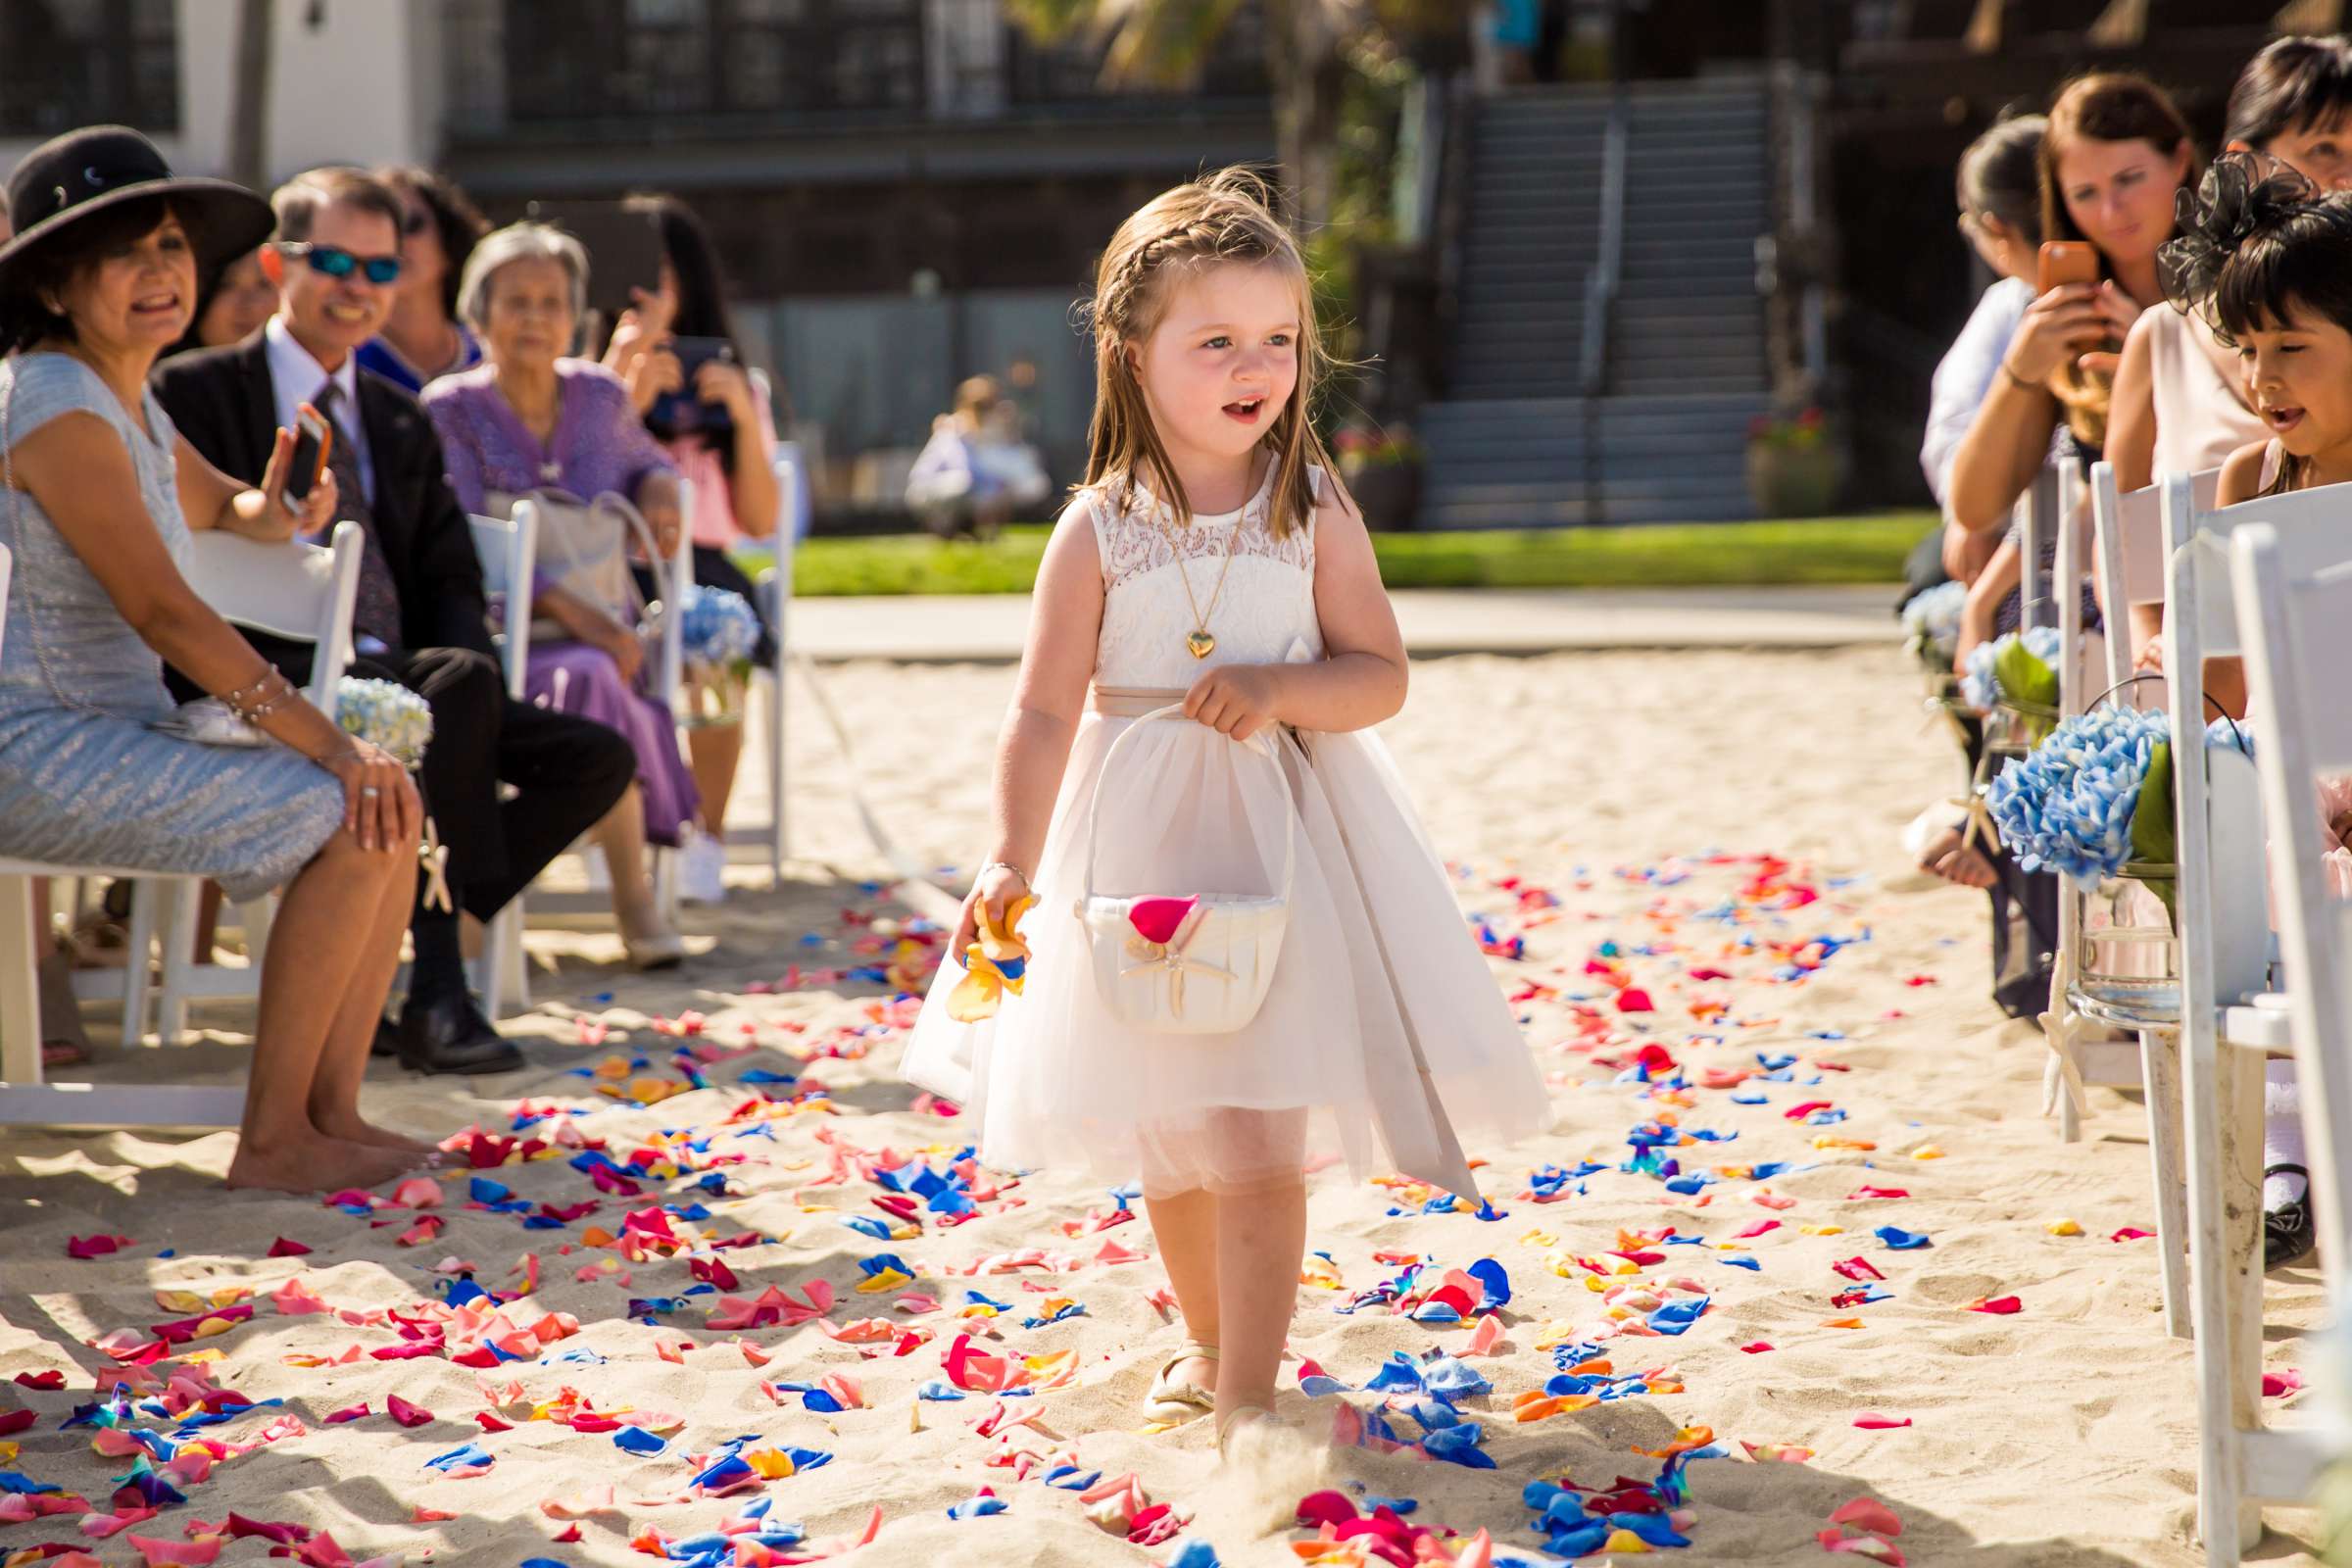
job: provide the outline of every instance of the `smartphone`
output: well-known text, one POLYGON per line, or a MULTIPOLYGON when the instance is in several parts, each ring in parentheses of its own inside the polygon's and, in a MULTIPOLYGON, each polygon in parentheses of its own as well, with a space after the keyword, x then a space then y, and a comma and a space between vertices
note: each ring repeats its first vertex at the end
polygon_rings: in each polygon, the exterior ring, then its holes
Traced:
POLYGON ((286 502, 295 508, 308 497, 323 467, 329 426, 325 418, 308 403, 299 406, 296 422, 296 440, 282 493, 286 502))
POLYGON ((658 289, 664 251, 656 217, 650 213, 633 211, 616 202, 530 202, 525 209, 530 220, 555 224, 581 242, 590 262, 586 306, 601 316, 607 328, 634 302, 632 290, 640 288, 650 293, 658 289))
POLYGON ((2045 293, 2054 287, 2070 284, 2086 284, 2099 282, 2098 257, 2093 246, 2085 242, 2048 241, 2040 246, 2038 254, 2037 293, 2045 293))
POLYGON ((665 441, 689 434, 704 436, 713 446, 731 446, 733 422, 723 404, 699 400, 695 389, 700 368, 711 362, 734 363, 734 350, 727 338, 673 337, 664 344, 679 359, 683 379, 679 391, 660 395, 646 415, 646 425, 658 438, 665 441))

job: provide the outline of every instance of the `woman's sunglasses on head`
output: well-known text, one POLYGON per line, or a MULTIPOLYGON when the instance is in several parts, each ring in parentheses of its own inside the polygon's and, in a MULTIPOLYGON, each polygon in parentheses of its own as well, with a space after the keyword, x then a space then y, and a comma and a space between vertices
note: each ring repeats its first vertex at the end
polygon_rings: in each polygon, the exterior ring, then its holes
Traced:
POLYGON ((338 280, 350 278, 355 271, 362 272, 368 282, 380 286, 391 285, 399 277, 403 265, 398 257, 374 257, 363 259, 341 248, 305 242, 280 242, 279 248, 286 254, 302 258, 313 270, 338 280))

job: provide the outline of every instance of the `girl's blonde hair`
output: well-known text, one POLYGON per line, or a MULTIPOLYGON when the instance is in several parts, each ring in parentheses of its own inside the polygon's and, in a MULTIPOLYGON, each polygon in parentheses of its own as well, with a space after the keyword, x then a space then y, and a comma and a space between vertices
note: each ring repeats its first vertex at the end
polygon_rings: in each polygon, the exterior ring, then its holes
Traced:
POLYGON ((1256 172, 1237 165, 1170 189, 1144 205, 1118 227, 1099 264, 1091 316, 1096 348, 1097 391, 1085 485, 1149 471, 1148 486, 1171 504, 1181 525, 1191 522, 1190 502, 1158 437, 1126 348, 1150 335, 1163 316, 1172 277, 1183 270, 1219 263, 1267 264, 1291 277, 1298 293, 1298 379, 1292 395, 1259 441, 1275 456, 1270 527, 1279 538, 1306 521, 1315 504, 1307 466, 1330 464, 1308 418, 1312 397, 1330 362, 1315 323, 1307 270, 1297 241, 1275 215, 1269 186, 1256 172))

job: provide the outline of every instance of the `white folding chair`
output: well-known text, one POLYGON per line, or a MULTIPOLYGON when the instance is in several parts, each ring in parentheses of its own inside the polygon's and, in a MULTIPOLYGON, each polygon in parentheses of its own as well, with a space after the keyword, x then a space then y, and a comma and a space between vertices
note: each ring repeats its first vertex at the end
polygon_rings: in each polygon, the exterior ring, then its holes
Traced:
MULTIPOLYGON (((134 881, 134 932, 157 933, 154 917, 136 918, 143 899, 151 912, 158 897, 174 908, 186 893, 191 918, 183 924, 162 921, 169 981, 173 943, 183 960, 191 937, 194 878, 159 878, 138 869, 0 859, 0 1124, 144 1126, 235 1125, 243 1114, 243 1086, 47 1083, 41 1059, 36 970, 38 943, 48 934, 31 897, 31 879, 40 876, 108 876, 134 881)), ((329 713, 344 661, 362 545, 356 525, 338 525, 329 548, 267 546, 213 531, 198 534, 189 579, 224 618, 318 640, 310 696, 329 713), (293 612, 305 605, 317 613, 311 619, 293 612)), ((145 947, 134 942, 124 965, 125 1044, 137 1042, 147 989, 145 947)), ((267 936, 267 909, 249 907, 248 920, 254 992, 267 936)), ((8 553, 0 548, 0 621, 5 617, 8 553)), ((181 974, 190 985, 202 977, 188 964, 181 974)))
POLYGON ((763 828, 771 888, 781 885, 784 864, 789 853, 786 750, 786 677, 790 658, 787 625, 794 588, 794 565, 799 541, 806 534, 810 507, 810 488, 798 442, 779 442, 774 467, 780 492, 774 564, 760 573, 759 585, 774 647, 773 662, 764 672, 763 722, 770 818, 763 828))
MULTIPOLYGON (((2186 1247, 2188 1239, 2177 1026, 2178 990, 2154 1004, 2133 986, 2129 997, 2100 984, 2095 961, 2115 947, 2101 927, 2085 942, 2085 900, 2090 891, 2063 872, 2059 877, 2057 983, 2045 1024, 2052 1050, 2045 1062, 2044 1108, 2056 1111, 2062 1143, 2081 1141, 2082 1089, 2092 1086, 2142 1090, 2148 1126, 2157 1250, 2167 1332, 2184 1339, 2191 1331, 2186 1247), (2084 1040, 2084 1021, 2130 1031, 2136 1041, 2084 1040)), ((2109 586, 2121 577, 2113 563, 2122 517, 2110 464, 2094 464, 2088 485, 2094 558, 2099 566, 2107 625, 2098 642, 2081 638, 2082 537, 2072 507, 2058 542, 2056 609, 2065 645, 2080 648, 2079 658, 2061 671, 2061 710, 2068 715, 2082 713, 2097 696, 2091 684, 2113 693, 2131 674, 2126 601, 2109 586)), ((2160 561, 2153 487, 2131 499, 2149 535, 2144 557, 2160 561)), ((2147 599, 2161 600, 2161 571, 2147 599)))
MULTIPOLYGON (((523 701, 529 649, 538 517, 535 505, 518 505, 512 519, 473 514, 468 517, 470 533, 481 565, 486 593, 504 600, 504 628, 496 635, 508 696, 517 702, 523 701)), ((511 999, 516 1011, 530 1008, 528 975, 522 947, 523 894, 518 892, 485 927, 483 952, 475 966, 474 981, 485 1016, 494 1020, 502 1015, 502 1004, 511 999)))
MULTIPOLYGON (((316 645, 307 698, 330 718, 335 713, 339 685, 351 656, 351 622, 365 544, 357 524, 338 524, 327 547, 265 544, 215 529, 195 534, 187 581, 229 623, 316 645)), ((125 980, 123 1040, 131 1043, 143 1035, 146 946, 152 937, 163 952, 155 1032, 165 1045, 184 1039, 189 1002, 258 996, 262 959, 276 900, 272 894, 239 906, 249 960, 241 967, 199 961, 193 956, 201 880, 146 876, 134 883, 125 980)))
POLYGON ((2304 977, 2289 973, 2290 996, 2270 993, 2264 812, 2254 764, 2232 748, 2206 748, 2201 674, 2206 659, 2241 655, 2261 625, 2241 625, 2230 585, 2230 534, 2251 523, 2267 524, 2289 570, 2302 575, 2352 556, 2352 486, 2323 487, 2214 510, 2197 507, 2192 478, 2176 474, 2163 483, 2162 516, 2168 570, 2164 656, 2172 729, 2178 848, 2177 907, 2180 946, 2180 1026, 2201 1446, 2198 1519, 2209 1564, 2231 1564, 2261 1537, 2260 1501, 2282 1492, 2301 1495, 2298 1446, 2260 1427, 2262 1347, 2261 1161, 2265 1059, 2294 1052, 2289 1007, 2304 977))
MULTIPOLYGON (((2099 597, 2110 629, 2106 642, 2107 685, 2120 688, 2133 674, 2129 612, 2133 606, 2163 605, 2166 579, 2161 515, 2161 483, 2154 483, 2127 494, 2119 494, 2112 465, 2102 461, 2092 466, 2090 481, 2093 515, 2094 556, 2099 597)), ((2209 511, 2214 505, 2220 471, 2219 466, 2194 472, 2191 479, 2196 506, 2209 511)))
MULTIPOLYGON (((2352 1263, 2352 1176, 2343 1140, 2352 1136, 2352 976, 2346 972, 2352 906, 2331 894, 2323 862, 2328 846, 2315 792, 2321 774, 2352 770, 2352 714, 2333 694, 2352 645, 2352 555, 2341 529, 2247 521, 2230 537, 2232 601, 2242 640, 2259 777, 2269 826, 2267 865, 2287 986, 2284 1002, 2312 1179, 2311 1200, 2332 1321, 2339 1334, 2346 1325, 2352 1263)), ((2208 1564, 2233 1566, 2260 1536, 2260 1502, 2302 1503, 2329 1465, 2352 1460, 2352 1439, 2333 1400, 2319 1400, 2320 1423, 2274 1429, 2265 1422, 2259 1386, 2263 1330, 2259 1265, 2240 1273, 2235 1255, 2216 1294, 2219 1318, 2199 1322, 2200 1510, 2208 1564)), ((2226 1172, 2240 1200, 2250 1179, 2257 1213, 2260 1176, 2237 1169, 2226 1172)), ((2352 486, 2338 486, 2331 505, 2352 508, 2352 486)), ((2243 1211, 2233 1202, 2224 1212, 2242 1230, 2243 1211)))

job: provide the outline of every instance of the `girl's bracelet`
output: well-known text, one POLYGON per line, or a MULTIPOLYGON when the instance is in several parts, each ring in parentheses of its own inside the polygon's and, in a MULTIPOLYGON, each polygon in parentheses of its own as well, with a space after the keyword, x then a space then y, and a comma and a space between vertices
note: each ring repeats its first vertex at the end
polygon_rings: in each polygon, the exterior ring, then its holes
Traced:
POLYGON ((1027 873, 1020 868, 1003 860, 992 859, 984 864, 976 874, 975 881, 984 876, 991 870, 1001 868, 1011 872, 1020 879, 1025 888, 1033 886, 1031 879, 1027 873))
POLYGON ((2038 393, 2046 390, 2042 383, 2024 378, 2010 367, 2004 357, 1999 363, 2001 371, 2015 386, 2029 393, 2038 393))

